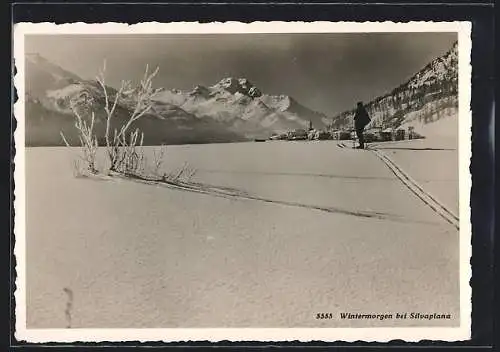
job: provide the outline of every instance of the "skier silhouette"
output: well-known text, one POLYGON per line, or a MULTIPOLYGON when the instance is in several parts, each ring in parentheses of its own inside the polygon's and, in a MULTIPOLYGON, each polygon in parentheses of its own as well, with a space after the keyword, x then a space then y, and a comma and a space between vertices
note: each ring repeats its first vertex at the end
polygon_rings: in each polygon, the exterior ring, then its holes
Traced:
POLYGON ((359 141, 359 146, 355 149, 364 149, 365 145, 363 133, 364 129, 371 121, 369 115, 364 106, 362 102, 358 102, 354 118, 354 123, 357 136, 359 141))

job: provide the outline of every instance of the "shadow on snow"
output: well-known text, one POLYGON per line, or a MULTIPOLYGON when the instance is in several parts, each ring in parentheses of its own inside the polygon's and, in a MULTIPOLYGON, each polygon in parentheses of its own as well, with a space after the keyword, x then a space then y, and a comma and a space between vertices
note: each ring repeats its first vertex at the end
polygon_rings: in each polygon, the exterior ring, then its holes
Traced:
POLYGON ((110 181, 120 179, 148 185, 152 185, 161 186, 172 190, 183 191, 236 200, 250 200, 279 205, 320 211, 323 212, 339 214, 364 218, 383 220, 406 223, 418 223, 432 225, 436 225, 436 222, 421 221, 407 218, 394 214, 372 211, 350 210, 338 207, 314 205, 288 201, 270 199, 250 194, 244 191, 237 189, 228 187, 224 187, 192 182, 183 182, 177 181, 161 180, 134 175, 111 174, 110 176, 84 176, 83 178, 89 179, 110 181))

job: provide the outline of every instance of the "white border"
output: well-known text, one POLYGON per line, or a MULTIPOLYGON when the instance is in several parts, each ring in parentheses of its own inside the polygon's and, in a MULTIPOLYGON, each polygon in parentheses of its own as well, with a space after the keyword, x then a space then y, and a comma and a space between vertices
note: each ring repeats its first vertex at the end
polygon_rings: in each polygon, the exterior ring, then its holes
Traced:
POLYGON ((471 154, 471 113, 470 109, 471 81, 470 55, 471 51, 471 22, 411 22, 405 23, 383 22, 310 22, 254 22, 249 24, 233 22, 202 24, 198 23, 178 22, 174 23, 143 23, 132 25, 117 23, 93 24, 78 23, 57 25, 52 23, 22 23, 14 25, 14 55, 17 72, 14 81, 19 99, 13 108, 17 121, 17 129, 14 134, 16 144, 15 169, 15 247, 14 251, 17 261, 16 271, 17 275, 15 296, 16 304, 16 317, 15 336, 17 340, 35 343, 48 342, 82 342, 157 341, 169 342, 180 341, 303 341, 340 341, 353 342, 358 340, 385 342, 396 339, 414 342, 421 340, 461 341, 471 339, 471 289, 469 282, 471 275, 470 259, 471 255, 470 193, 471 185, 471 176, 469 172, 469 165, 471 154), (261 329, 257 328, 235 329, 84 329, 26 329, 26 303, 25 280, 26 276, 25 253, 25 168, 24 76, 24 35, 31 34, 146 34, 217 33, 328 33, 332 32, 345 33, 375 32, 458 32, 459 52, 459 159, 460 209, 460 328, 315 328, 261 329))

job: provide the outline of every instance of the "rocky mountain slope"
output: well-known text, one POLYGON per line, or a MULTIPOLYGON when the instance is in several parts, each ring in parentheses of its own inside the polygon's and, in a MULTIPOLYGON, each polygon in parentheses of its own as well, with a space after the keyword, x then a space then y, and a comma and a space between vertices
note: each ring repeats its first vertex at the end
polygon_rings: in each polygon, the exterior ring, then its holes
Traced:
MULTIPOLYGON (((414 124, 419 125, 424 125, 442 117, 452 115, 458 108, 458 43, 455 43, 449 51, 442 56, 435 59, 414 75, 405 83, 397 87, 390 92, 367 103, 366 107, 372 119, 371 126, 383 128, 405 126, 414 124)), ((352 128, 354 110, 348 110, 334 117, 331 125, 332 129, 347 129, 352 128)))
POLYGON ((266 135, 272 132, 282 132, 297 128, 306 128, 310 121, 318 128, 324 128, 328 121, 325 115, 308 109, 289 96, 282 95, 276 96, 264 94, 248 80, 244 78, 226 78, 211 87, 197 86, 191 92, 171 91, 163 91, 156 99, 157 101, 178 106, 184 110, 197 116, 209 117, 216 121, 226 124, 230 130, 242 133, 248 136, 266 135))
MULTIPOLYGON (((184 92, 177 90, 163 90, 155 97, 151 111, 135 123, 135 127, 139 128, 145 133, 145 144, 171 144, 194 143, 229 142, 268 137, 273 133, 278 133, 297 128, 306 128, 311 120, 315 128, 324 128, 328 121, 325 115, 309 109, 289 96, 276 96, 264 94, 248 80, 243 78, 226 78, 209 87, 197 86, 192 91, 184 92)), ((78 139, 70 106, 70 101, 84 96, 93 102, 93 109, 96 113, 95 129, 100 141, 104 140, 105 121, 103 92, 95 81, 87 81, 55 65, 37 54, 28 54, 26 58, 26 116, 26 142, 28 146, 46 145, 63 145, 59 132, 62 131, 70 142, 77 143, 78 139)), ((118 106, 112 128, 123 124, 131 113, 129 104, 123 103, 118 106)), ((109 94, 114 95, 117 91, 108 87, 109 94)))

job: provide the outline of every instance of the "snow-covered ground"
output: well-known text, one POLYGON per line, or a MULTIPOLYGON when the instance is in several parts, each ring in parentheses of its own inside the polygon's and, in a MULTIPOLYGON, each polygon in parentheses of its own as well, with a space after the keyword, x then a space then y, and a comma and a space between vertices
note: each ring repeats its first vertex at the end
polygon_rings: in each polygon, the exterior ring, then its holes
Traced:
POLYGON ((430 113, 426 113, 424 110, 420 110, 407 115, 405 122, 400 126, 405 129, 406 129, 410 126, 414 127, 415 132, 425 137, 429 141, 426 143, 446 143, 448 148, 453 147, 457 148, 458 142, 458 120, 457 107, 440 109, 430 113), (424 117, 426 117, 432 122, 425 122, 424 117))
MULTIPOLYGON (((71 326, 75 328, 246 327, 310 327, 459 325, 459 232, 443 220, 405 188, 372 152, 338 148, 334 141, 318 142, 278 142, 168 146, 166 169, 172 170, 186 162, 198 170, 193 181, 242 190, 260 200, 215 197, 122 180, 104 181, 74 178, 72 174, 72 155, 65 148, 28 148, 26 152, 27 203, 27 328, 52 328, 66 326, 67 289, 72 291, 71 326), (377 313, 415 312, 452 314, 453 320, 396 320, 348 321, 339 319, 340 312, 377 313), (316 313, 333 313, 333 320, 316 320, 316 313)), ((440 159, 433 160, 429 151, 429 169, 440 168, 440 159)))
MULTIPOLYGON (((418 125, 414 125, 416 131, 426 138, 422 139, 389 143, 375 143, 371 146, 383 151, 406 172, 441 203, 457 215, 459 211, 459 190, 458 169, 459 165, 458 118, 456 114, 451 114, 431 123, 418 125)), ((471 147, 464 143, 463 148, 471 147)))

